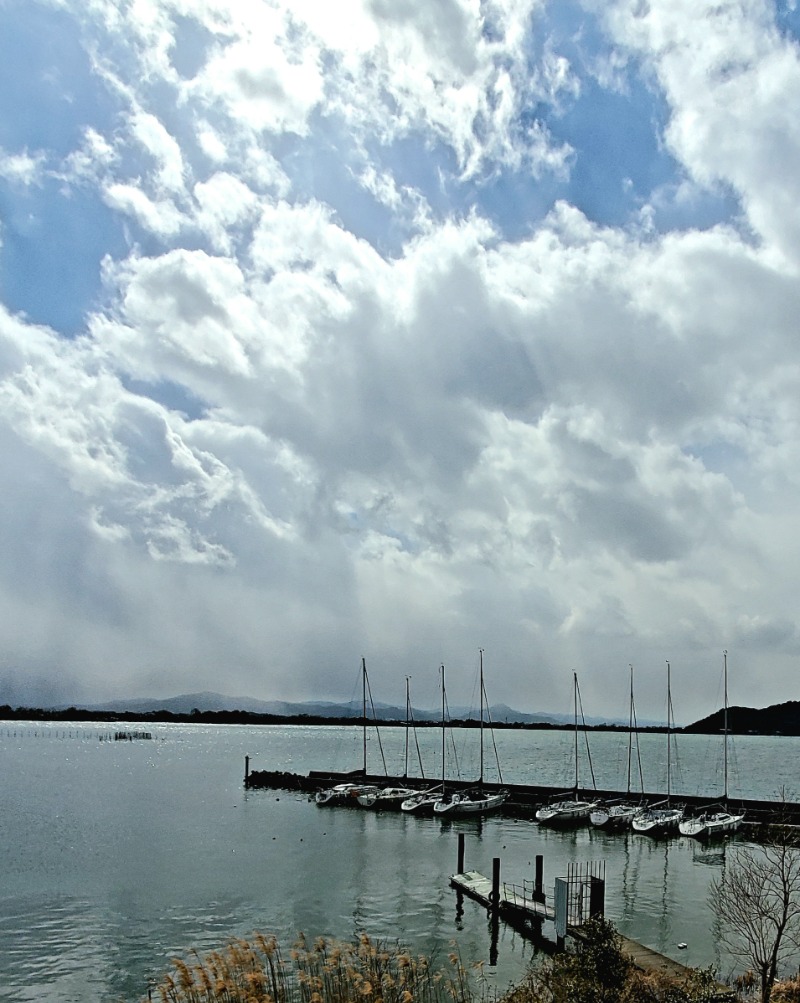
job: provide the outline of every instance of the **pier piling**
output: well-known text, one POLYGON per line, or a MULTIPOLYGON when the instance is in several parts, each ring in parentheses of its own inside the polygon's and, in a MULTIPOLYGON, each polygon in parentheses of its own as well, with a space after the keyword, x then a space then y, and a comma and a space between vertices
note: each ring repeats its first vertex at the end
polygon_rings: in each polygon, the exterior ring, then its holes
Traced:
POLYGON ((535 901, 544 902, 545 898, 543 884, 543 854, 537 854, 535 858, 535 880, 533 896, 535 901))
POLYGON ((500 858, 496 856, 493 860, 492 879, 492 891, 490 896, 491 910, 490 949, 490 965, 496 966, 497 962, 499 931, 500 901, 500 858))
POLYGON ((490 899, 493 917, 499 913, 500 899, 500 857, 494 857, 492 863, 492 889, 490 899))

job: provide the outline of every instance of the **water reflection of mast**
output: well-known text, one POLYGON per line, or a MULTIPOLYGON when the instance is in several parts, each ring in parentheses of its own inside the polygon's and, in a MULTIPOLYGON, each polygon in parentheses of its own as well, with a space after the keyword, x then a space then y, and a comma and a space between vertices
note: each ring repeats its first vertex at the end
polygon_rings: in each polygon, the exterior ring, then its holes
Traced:
MULTIPOLYGON (((714 967, 719 972, 723 972, 722 963, 722 954, 721 947, 723 943, 721 918, 716 910, 712 910, 713 914, 712 929, 712 939, 714 954, 714 967)), ((721 873, 719 879, 720 884, 724 886, 727 861, 723 846, 722 856, 720 861, 721 869, 721 873)), ((730 965, 730 956, 726 962, 730 965)))
POLYGON ((638 859, 634 862, 631 852, 631 842, 632 838, 629 832, 621 834, 624 841, 624 859, 622 871, 622 918, 628 920, 633 918, 639 873, 638 859))
POLYGON ((665 839, 664 846, 664 861, 662 895, 662 910, 659 925, 660 941, 659 946, 659 950, 666 952, 670 945, 671 928, 672 927, 668 905, 669 883, 669 863, 670 841, 665 839))

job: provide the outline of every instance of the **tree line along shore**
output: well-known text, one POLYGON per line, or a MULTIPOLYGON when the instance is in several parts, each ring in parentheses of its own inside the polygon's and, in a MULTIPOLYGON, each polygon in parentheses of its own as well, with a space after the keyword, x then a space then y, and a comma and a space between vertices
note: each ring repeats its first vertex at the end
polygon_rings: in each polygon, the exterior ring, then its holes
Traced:
MULTIPOLYGON (((13 707, 7 704, 0 706, 0 721, 138 722, 273 725, 363 726, 363 717, 355 714, 336 716, 300 713, 288 715, 237 710, 208 711, 195 709, 187 713, 170 711, 165 709, 144 712, 104 710, 73 707, 56 708, 13 707)), ((800 736, 800 701, 791 701, 760 709, 735 706, 728 708, 728 733, 732 735, 771 735, 800 736)), ((683 727, 672 727, 678 733, 717 734, 724 730, 723 711, 721 710, 683 727)), ((491 721, 495 729, 522 730, 570 730, 575 726, 567 722, 535 722, 491 721)), ((622 723, 583 724, 586 731, 627 732, 630 727, 622 723)), ((450 720, 447 726, 457 728, 477 728, 481 724, 476 717, 450 720)), ((370 719, 369 723, 386 726, 405 726, 407 721, 391 717, 370 719)), ((635 730, 640 733, 665 733, 666 725, 641 725, 635 730)), ((439 720, 413 721, 416 728, 440 727, 439 720)))

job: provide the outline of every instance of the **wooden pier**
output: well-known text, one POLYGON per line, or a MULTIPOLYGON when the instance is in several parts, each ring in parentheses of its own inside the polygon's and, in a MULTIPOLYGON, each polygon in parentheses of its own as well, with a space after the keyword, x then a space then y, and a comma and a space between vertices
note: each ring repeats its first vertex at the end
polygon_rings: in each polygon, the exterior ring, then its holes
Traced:
MULTIPOLYGON (((554 909, 515 886, 503 885, 498 894, 498 910, 501 915, 515 915, 532 920, 555 920, 554 909)), ((493 909, 492 898, 493 885, 491 879, 474 870, 451 876, 450 886, 462 892, 489 910, 493 909)))
MULTIPOLYGON (((555 922, 555 910, 545 903, 520 892, 513 886, 503 885, 499 892, 497 907, 497 914, 524 935, 528 935, 541 946, 548 946, 552 951, 557 945, 542 937, 540 928, 543 921, 555 922)), ((634 966, 642 971, 658 971, 681 983, 690 977, 692 969, 632 939, 618 933, 622 952, 629 957, 634 966)), ((491 913, 493 909, 493 881, 475 870, 451 876, 450 886, 477 902, 491 913)), ((719 1001, 735 999, 733 989, 718 982, 713 999, 719 1001)), ((567 935, 579 943, 583 937, 580 925, 567 924, 567 935)))
MULTIPOLYGON (((473 870, 464 870, 464 835, 460 832, 458 844, 458 872, 450 877, 451 888, 482 905, 492 918, 492 951, 496 953, 497 924, 500 918, 543 948, 564 950, 566 936, 579 943, 583 938, 582 924, 593 915, 603 915, 605 878, 592 877, 597 872, 596 864, 580 867, 566 879, 556 880, 574 886, 576 873, 582 886, 589 884, 589 897, 578 898, 587 906, 585 913, 581 907, 575 916, 575 900, 568 891, 563 902, 567 904, 567 916, 559 920, 556 909, 545 901, 542 876, 543 862, 541 855, 536 858, 536 884, 525 883, 521 886, 500 883, 500 858, 494 858, 492 878, 473 870), (542 935, 542 925, 546 921, 556 924, 557 939, 555 943, 542 935), (590 888, 596 882, 594 893, 590 888)), ((618 933, 622 952, 629 957, 634 966, 642 971, 659 972, 681 983, 690 977, 692 969, 669 957, 618 933)), ((736 998, 733 991, 721 982, 717 984, 712 998, 719 1003, 736 998)))

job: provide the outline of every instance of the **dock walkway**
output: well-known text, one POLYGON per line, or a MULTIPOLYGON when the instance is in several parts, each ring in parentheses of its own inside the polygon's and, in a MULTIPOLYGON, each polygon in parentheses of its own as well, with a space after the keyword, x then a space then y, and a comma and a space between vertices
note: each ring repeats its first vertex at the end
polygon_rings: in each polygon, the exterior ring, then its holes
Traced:
MULTIPOLYGON (((554 921, 555 917, 554 910, 543 902, 537 901, 514 886, 510 887, 504 884, 500 887, 498 907, 500 913, 518 911, 533 919, 554 921)), ((492 880, 476 871, 469 871, 464 873, 453 875, 450 880, 451 886, 477 901, 488 909, 491 905, 492 880)))
MULTIPOLYGON (((517 925, 521 918, 538 925, 544 920, 555 921, 555 913, 553 908, 521 892, 517 887, 503 884, 499 889, 498 913, 517 925)), ((678 962, 619 933, 622 950, 639 970, 661 972, 679 981, 687 980, 692 970, 678 962)), ((491 910, 492 880, 476 871, 468 871, 463 873, 452 875, 450 879, 451 886, 491 910)), ((734 999, 731 988, 719 982, 713 999, 720 1001, 734 999)), ((578 941, 582 938, 581 927, 567 924, 567 934, 578 941)))

